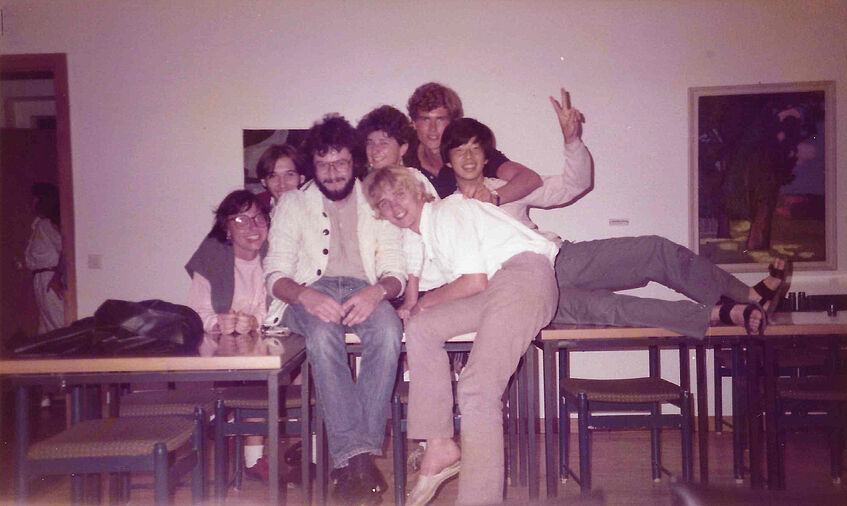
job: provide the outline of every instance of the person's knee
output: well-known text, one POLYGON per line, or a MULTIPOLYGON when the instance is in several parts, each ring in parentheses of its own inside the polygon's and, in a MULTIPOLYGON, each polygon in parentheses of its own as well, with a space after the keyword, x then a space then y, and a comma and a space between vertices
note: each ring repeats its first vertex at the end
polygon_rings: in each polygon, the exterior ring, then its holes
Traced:
POLYGON ((403 332, 403 327, 402 322, 388 303, 386 302, 380 304, 374 311, 368 320, 368 325, 360 328, 358 332, 366 332, 370 334, 369 336, 360 336, 363 340, 363 344, 367 347, 374 346, 383 352, 381 353, 398 355, 401 347, 403 332))
POLYGON ((312 326, 304 334, 307 351, 312 360, 316 357, 326 356, 335 354, 345 349, 344 336, 344 331, 341 326, 330 324, 312 326))
POLYGON ((456 393, 460 411, 464 414, 467 414, 491 417, 498 417, 502 409, 502 396, 505 389, 505 385, 499 385, 497 381, 488 382, 485 384, 473 381, 467 381, 463 378, 459 382, 456 393))

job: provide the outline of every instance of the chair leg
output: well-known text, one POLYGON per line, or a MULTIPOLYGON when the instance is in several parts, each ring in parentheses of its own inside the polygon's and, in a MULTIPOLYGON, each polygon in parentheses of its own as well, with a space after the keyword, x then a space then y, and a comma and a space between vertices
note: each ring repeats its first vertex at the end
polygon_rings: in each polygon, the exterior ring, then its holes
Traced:
POLYGON ((204 498, 205 486, 204 480, 205 447, 205 411, 198 406, 195 410, 195 430, 192 447, 195 453, 197 461, 192 471, 191 483, 192 503, 197 504, 202 502, 204 498))
POLYGON ((219 399, 216 403, 215 410, 215 460, 214 464, 215 482, 215 498, 220 503, 224 500, 227 484, 227 445, 223 435, 225 419, 225 410, 224 401, 219 399))
POLYGON ((692 435, 693 419, 691 415, 691 392, 683 391, 680 398, 681 406, 681 418, 682 460, 682 473, 683 481, 693 481, 693 452, 692 435))
MULTIPOLYGON (((236 435, 234 439, 234 471, 234 488, 237 490, 241 490, 243 481, 245 464, 244 459, 244 436, 240 435, 236 435)), ((242 422, 241 409, 235 409, 234 418, 235 422, 242 422)))
POLYGON ((833 427, 830 431, 830 451, 831 475, 833 482, 837 484, 841 483, 842 463, 842 456, 844 448, 844 403, 834 402, 829 405, 829 417, 833 422, 833 427))
POLYGON ((154 470, 154 490, 155 502, 157 506, 163 506, 168 504, 169 495, 168 470, 168 454, 164 443, 156 443, 153 450, 154 470))
POLYGON ((785 488, 786 477, 785 474, 785 467, 786 433, 785 427, 781 427, 780 414, 784 413, 784 408, 777 399, 777 413, 778 413, 776 422, 777 426, 777 448, 778 452, 777 459, 777 488, 781 490, 785 488))
POLYGON ((15 433, 14 456, 16 470, 15 475, 14 493, 16 502, 22 504, 27 502, 29 487, 29 477, 27 471, 26 458, 26 454, 29 447, 29 387, 23 386, 16 387, 15 402, 15 433))
POLYGON ((129 502, 130 496, 130 477, 131 477, 130 473, 120 473, 120 500, 121 504, 125 504, 129 502))
POLYGON ((85 485, 86 489, 85 494, 88 503, 100 504, 101 500, 100 494, 101 492, 101 474, 91 473, 86 475, 85 485))
MULTIPOLYGON (((513 376, 517 381, 519 414, 518 419, 519 441, 519 482, 521 486, 526 486, 528 482, 528 473, 529 463, 528 459, 529 433, 529 409, 528 405, 529 391, 529 381, 518 374, 513 376)), ((525 359, 521 358, 516 370, 519 370, 525 366, 525 359)))
POLYGON ((713 348, 714 352, 713 357, 713 373, 714 383, 713 387, 714 395, 714 430, 716 434, 721 435, 723 431, 722 391, 722 384, 721 367, 717 359, 720 348, 718 345, 713 348))
POLYGON ((121 478, 119 473, 109 473, 109 504, 114 505, 119 504, 121 499, 120 494, 121 478))
POLYGON ((406 468, 406 454, 403 450, 403 441, 405 438, 405 434, 402 430, 402 404, 398 394, 392 396, 391 410, 392 424, 392 438, 394 479, 395 505, 402 506, 404 503, 405 494, 406 468))
POLYGON ((316 412, 318 416, 315 417, 316 447, 317 460, 316 471, 316 491, 315 496, 318 504, 325 504, 327 501, 327 487, 329 479, 329 474, 328 469, 329 467, 326 436, 322 414, 320 414, 320 407, 316 406, 316 412))
POLYGON ((85 474, 71 474, 71 504, 82 504, 84 501, 85 474))
POLYGON ((509 383, 508 392, 508 421, 507 425, 508 435, 508 446, 509 450, 508 471, 507 481, 508 485, 514 485, 518 483, 518 444, 517 421, 518 414, 517 403, 517 389, 516 378, 512 377, 509 383))
POLYGON ((732 349, 731 402, 733 434, 733 471, 736 482, 743 482, 744 474, 744 454, 746 427, 746 418, 744 406, 745 395, 742 381, 741 364, 742 366, 740 345, 733 345, 732 349))
POLYGON ((561 482, 564 483, 569 479, 569 447, 570 427, 569 404, 563 391, 560 390, 559 395, 559 477, 561 482))
POLYGON ((651 459, 652 477, 655 483, 661 480, 661 435, 656 418, 660 415, 660 411, 658 403, 653 403, 651 407, 651 459))
POLYGON ((590 444, 590 438, 588 426, 589 410, 587 397, 585 392, 578 393, 578 416, 579 448, 580 474, 580 484, 581 492, 585 494, 589 492, 591 488, 591 482, 590 455, 591 451, 590 444))

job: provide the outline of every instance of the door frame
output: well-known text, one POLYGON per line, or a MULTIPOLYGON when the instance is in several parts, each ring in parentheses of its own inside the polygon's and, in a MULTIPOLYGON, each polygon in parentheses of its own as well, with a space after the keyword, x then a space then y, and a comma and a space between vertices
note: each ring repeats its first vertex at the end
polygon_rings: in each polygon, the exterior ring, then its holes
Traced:
POLYGON ((67 56, 63 53, 50 53, 46 54, 30 54, 0 55, 0 72, 49 72, 53 74, 56 115, 56 140, 60 199, 61 231, 67 274, 67 290, 64 297, 65 325, 77 320, 78 301, 77 294, 77 276, 75 256, 75 243, 72 170, 67 66, 67 56))

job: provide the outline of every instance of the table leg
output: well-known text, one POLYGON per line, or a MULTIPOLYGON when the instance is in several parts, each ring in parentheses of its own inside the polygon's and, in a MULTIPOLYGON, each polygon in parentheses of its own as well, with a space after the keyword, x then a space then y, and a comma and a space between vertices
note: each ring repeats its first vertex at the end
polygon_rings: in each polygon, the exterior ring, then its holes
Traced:
POLYGON ((268 448, 269 470, 269 504, 280 504, 279 472, 279 375, 278 371, 271 371, 268 376, 268 448))
POLYGON ((695 346, 696 375, 697 389, 698 440, 698 449, 700 472, 700 479, 701 483, 708 483, 708 386, 706 366, 705 346, 702 342, 695 346))
POLYGON ((545 454, 547 498, 557 497, 557 480, 558 470, 556 466, 554 453, 556 448, 554 436, 554 410, 556 406, 556 391, 554 383, 554 344, 549 342, 543 342, 542 347, 543 385, 544 391, 545 441, 545 454))
MULTIPOLYGON (((528 402, 529 390, 527 382, 527 378, 520 374, 514 375, 518 380, 519 391, 518 395, 519 399, 519 414, 518 418, 520 455, 519 456, 520 468, 519 479, 520 485, 523 486, 527 484, 527 452, 529 444, 529 428, 528 423, 529 417, 528 402)), ((518 368, 526 368, 527 364, 526 355, 521 361, 518 368)))
POLYGON ((741 375, 744 367, 743 346, 737 342, 732 344, 732 389, 733 451, 733 470, 736 483, 743 483, 744 467, 744 448, 747 443, 746 439, 748 426, 745 405, 747 401, 746 392, 741 390, 746 387, 741 375))
POLYGON ((750 463, 750 482, 752 488, 762 488, 763 484, 762 468, 761 427, 761 420, 762 414, 759 387, 759 369, 761 365, 759 343, 749 339, 747 346, 747 372, 748 376, 747 387, 747 418, 749 441, 750 463))
POLYGON ((538 499, 540 486, 539 479, 539 464, 537 448, 537 439, 536 420, 539 412, 538 405, 538 366, 537 351, 534 346, 530 345, 526 354, 525 367, 525 371, 528 394, 527 404, 528 410, 528 449, 529 499, 532 500, 538 499))
MULTIPOLYGON (((72 387, 71 396, 71 423, 76 424, 82 421, 85 410, 85 404, 84 400, 85 394, 85 387, 82 385, 76 385, 72 387)), ((70 479, 71 481, 71 496, 72 502, 81 503, 84 496, 84 492, 85 474, 72 474, 70 479)))
POLYGON ((15 425, 16 426, 14 451, 15 459, 15 498, 16 502, 21 504, 25 503, 28 495, 28 477, 26 471, 25 455, 28 450, 29 440, 29 388, 25 386, 18 386, 16 390, 15 425))
POLYGON ((773 490, 780 489, 779 476, 779 451, 777 439, 778 434, 776 420, 778 416, 776 402, 776 353, 772 344, 763 341, 763 358, 764 384, 766 436, 766 455, 768 479, 768 489, 773 490))
POLYGON ((303 500, 304 504, 311 504, 311 474, 312 446, 311 427, 312 423, 311 416, 311 383, 309 372, 308 362, 304 361, 300 368, 301 382, 301 443, 302 447, 301 462, 302 489, 304 494, 303 500))
POLYGON ((508 393, 508 400, 509 404, 508 415, 508 426, 507 430, 509 439, 508 444, 509 451, 508 454, 508 485, 512 486, 517 484, 519 480, 518 457, 519 450, 518 441, 518 383, 517 378, 512 378, 509 384, 508 393))

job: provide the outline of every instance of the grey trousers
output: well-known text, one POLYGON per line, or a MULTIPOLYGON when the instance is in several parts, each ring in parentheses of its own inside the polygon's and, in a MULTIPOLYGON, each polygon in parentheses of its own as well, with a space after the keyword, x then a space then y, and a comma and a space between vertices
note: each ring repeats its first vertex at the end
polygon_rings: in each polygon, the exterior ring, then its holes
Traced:
POLYGON ((708 260, 695 254, 689 249, 658 236, 641 236, 598 240, 574 243, 566 242, 561 248, 555 262, 555 271, 559 287, 559 305, 553 321, 557 323, 660 327, 691 337, 703 337, 708 327, 712 308, 722 295, 746 304, 749 293, 749 287, 708 260), (646 286, 651 280, 675 290, 694 301, 671 301, 618 294, 614 291, 646 286))
POLYGON ((462 465, 459 481, 458 504, 489 504, 502 502, 504 475, 504 451, 502 417, 502 395, 521 357, 539 330, 549 322, 555 310, 556 286, 550 262, 543 256, 531 253, 523 253, 510 258, 489 281, 487 289, 476 295, 424 310, 409 321, 406 328, 406 342, 410 379, 408 434, 411 439, 449 438, 453 436, 451 372, 444 342, 453 336, 477 331, 468 362, 458 379, 457 397, 462 417, 461 425, 462 465))

